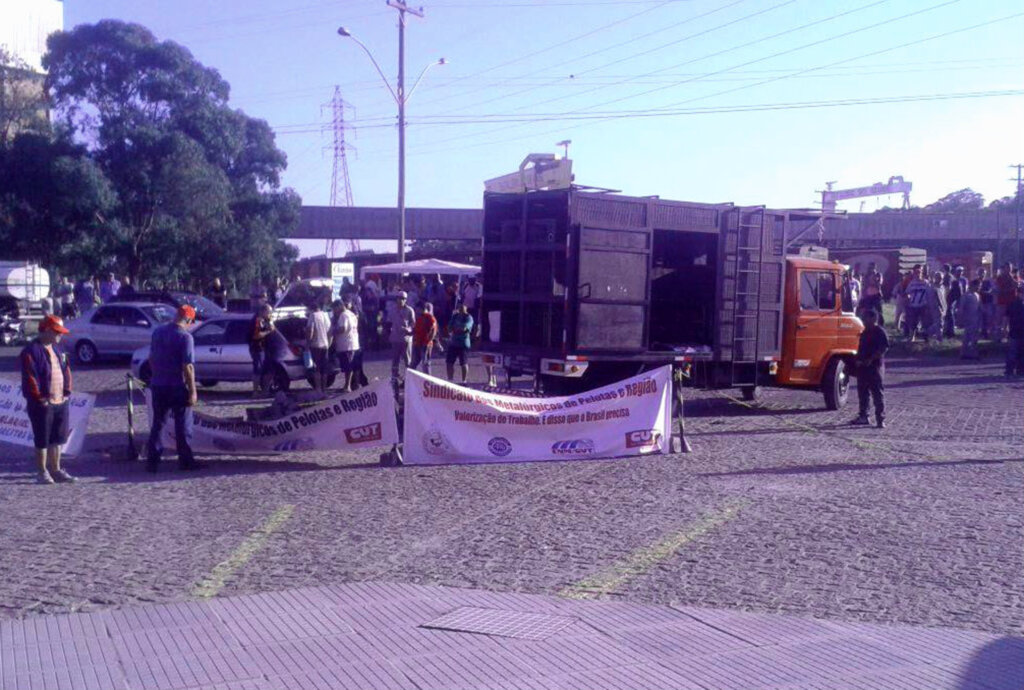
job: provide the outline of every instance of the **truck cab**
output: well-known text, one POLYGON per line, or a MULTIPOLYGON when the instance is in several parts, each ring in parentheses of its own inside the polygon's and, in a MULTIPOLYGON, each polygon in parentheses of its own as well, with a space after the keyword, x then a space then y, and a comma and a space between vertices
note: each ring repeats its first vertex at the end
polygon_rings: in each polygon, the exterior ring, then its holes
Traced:
POLYGON ((787 258, 783 317, 783 346, 776 379, 778 385, 818 388, 823 394, 828 409, 839 409, 845 404, 848 393, 850 373, 864 324, 853 314, 843 277, 846 267, 836 262, 810 258, 791 256, 787 258))

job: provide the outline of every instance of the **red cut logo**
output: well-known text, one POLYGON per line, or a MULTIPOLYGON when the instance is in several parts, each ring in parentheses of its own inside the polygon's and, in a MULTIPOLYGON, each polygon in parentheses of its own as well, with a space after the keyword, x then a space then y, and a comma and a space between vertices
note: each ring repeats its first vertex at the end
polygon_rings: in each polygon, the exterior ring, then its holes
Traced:
POLYGON ((373 423, 366 425, 349 429, 345 429, 344 432, 346 439, 349 444, 356 444, 382 440, 382 428, 380 423, 373 423))
POLYGON ((625 444, 627 448, 655 449, 660 448, 661 444, 662 434, 655 430, 634 430, 636 431, 627 432, 625 436, 625 444))

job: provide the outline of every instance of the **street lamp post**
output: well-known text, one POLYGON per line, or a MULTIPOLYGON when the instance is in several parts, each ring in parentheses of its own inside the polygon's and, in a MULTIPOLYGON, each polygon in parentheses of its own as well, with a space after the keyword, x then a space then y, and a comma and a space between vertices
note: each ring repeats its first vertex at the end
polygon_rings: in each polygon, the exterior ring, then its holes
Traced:
POLYGON ((428 70, 433 66, 447 64, 446 58, 441 58, 425 67, 407 94, 405 88, 404 42, 405 16, 406 12, 422 17, 422 10, 413 10, 401 2, 389 0, 388 4, 399 10, 399 39, 397 88, 393 88, 369 49, 345 27, 339 27, 338 34, 343 37, 350 38, 358 44, 367 55, 395 101, 398 109, 398 139, 399 149, 397 206, 398 210, 398 262, 404 262, 405 258, 406 227, 405 194, 405 108, 408 101, 428 70))

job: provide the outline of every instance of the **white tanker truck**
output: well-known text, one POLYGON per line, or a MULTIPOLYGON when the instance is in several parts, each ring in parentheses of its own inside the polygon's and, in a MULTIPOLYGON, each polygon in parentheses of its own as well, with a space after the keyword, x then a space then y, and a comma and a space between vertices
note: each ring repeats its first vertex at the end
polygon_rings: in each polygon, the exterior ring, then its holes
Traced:
POLYGON ((50 277, 48 272, 39 265, 26 262, 12 261, 0 261, 0 312, 23 318, 42 313, 42 301, 50 296, 50 277))

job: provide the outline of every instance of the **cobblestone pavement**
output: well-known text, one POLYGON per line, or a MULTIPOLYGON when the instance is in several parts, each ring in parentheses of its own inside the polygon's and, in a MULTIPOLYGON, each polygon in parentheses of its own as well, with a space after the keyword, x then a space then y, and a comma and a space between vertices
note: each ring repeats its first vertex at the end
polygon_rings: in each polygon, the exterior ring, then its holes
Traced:
MULTIPOLYGON (((950 359, 890 362, 888 429, 846 427, 854 411, 824 412, 818 393, 771 389, 753 409, 710 393, 688 393, 688 428, 694 453, 620 460, 478 466, 381 468, 374 454, 311 453, 263 459, 210 458, 210 468, 194 475, 168 471, 155 476, 117 458, 125 445, 124 362, 75 371, 76 388, 99 392, 84 456, 67 464, 80 483, 50 487, 33 485, 28 449, 0 445, 0 618, 193 599, 199 585, 204 593, 244 594, 351 581, 379 580, 815 616, 840 621, 925 624, 1016 634, 1024 632, 1024 383, 1003 380, 998 363, 966 364, 950 359)), ((246 402, 243 386, 229 386, 201 392, 202 405, 224 415, 246 402)), ((0 351, 0 372, 13 372, 13 350, 0 351)), ((377 362, 370 373, 384 375, 385 365, 377 362)))

